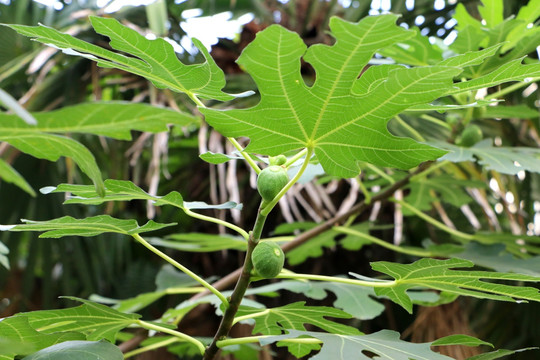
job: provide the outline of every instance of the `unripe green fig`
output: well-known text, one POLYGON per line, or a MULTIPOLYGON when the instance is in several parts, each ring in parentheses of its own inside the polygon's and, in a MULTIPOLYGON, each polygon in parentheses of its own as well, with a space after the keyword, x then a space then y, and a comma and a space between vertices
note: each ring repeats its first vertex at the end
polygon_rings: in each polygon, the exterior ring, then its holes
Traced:
POLYGON ((258 243, 252 253, 251 258, 256 273, 263 278, 268 279, 276 277, 281 271, 284 264, 285 256, 280 246, 276 243, 272 241, 263 241, 258 243))
POLYGON ((269 164, 272 165, 276 165, 280 166, 285 164, 287 161, 287 160, 286 156, 282 155, 278 155, 278 156, 269 158, 269 164))
POLYGON ((456 140, 456 144, 460 146, 466 147, 470 147, 483 139, 483 134, 481 128, 476 125, 467 126, 456 140))
POLYGON ((285 186, 288 183, 289 179, 287 172, 282 166, 272 165, 262 170, 258 177, 257 181, 257 185, 258 191, 264 201, 272 201, 275 197, 285 186))

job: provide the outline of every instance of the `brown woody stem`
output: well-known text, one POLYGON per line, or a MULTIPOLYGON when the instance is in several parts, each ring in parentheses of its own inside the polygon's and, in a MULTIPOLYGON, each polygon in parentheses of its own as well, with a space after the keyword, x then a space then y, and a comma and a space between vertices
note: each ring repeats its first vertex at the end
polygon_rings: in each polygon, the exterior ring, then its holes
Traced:
POLYGON ((226 338, 233 324, 234 319, 242 300, 251 280, 251 272, 253 268, 251 257, 253 251, 260 239, 267 216, 261 214, 260 209, 252 232, 249 237, 247 249, 243 267, 241 268, 240 276, 237 281, 236 285, 230 299, 228 308, 227 308, 212 342, 205 352, 203 359, 206 360, 212 360, 217 356, 219 349, 217 342, 226 338))

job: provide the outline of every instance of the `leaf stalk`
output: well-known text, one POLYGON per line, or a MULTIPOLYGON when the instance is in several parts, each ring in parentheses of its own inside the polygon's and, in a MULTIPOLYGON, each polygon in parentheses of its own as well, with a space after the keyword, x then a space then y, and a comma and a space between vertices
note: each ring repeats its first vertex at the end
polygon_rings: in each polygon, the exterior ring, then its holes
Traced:
POLYGON ((288 273, 280 273, 276 278, 286 279, 305 280, 322 281, 342 283, 351 285, 355 285, 367 287, 378 288, 386 288, 395 286, 397 283, 397 281, 381 280, 375 279, 372 281, 367 281, 347 278, 327 276, 321 275, 308 274, 288 273))
MULTIPOLYGON (((254 336, 222 340, 218 341, 218 346, 221 348, 232 345, 235 345, 260 342, 259 341, 264 339, 273 337, 275 335, 261 335, 259 336, 254 336)), ((319 339, 311 338, 297 338, 295 339, 284 339, 279 341, 282 342, 295 343, 302 344, 319 344, 323 342, 319 339)))
POLYGON ((475 240, 475 235, 465 233, 455 229, 449 227, 428 215, 419 210, 415 207, 411 205, 404 201, 393 198, 389 200, 399 204, 427 222, 436 227, 450 234, 463 239, 470 241, 475 240))
POLYGON ((249 239, 249 235, 246 231, 239 227, 233 224, 223 220, 216 218, 204 215, 194 212, 189 209, 185 208, 182 208, 186 214, 190 216, 201 220, 210 222, 215 223, 219 225, 223 225, 223 226, 235 231, 241 235, 246 241, 249 239))
POLYGON ((182 341, 182 339, 177 338, 179 337, 175 337, 173 338, 169 338, 165 340, 146 346, 142 347, 126 353, 124 355, 124 359, 128 359, 129 358, 145 352, 153 350, 173 344, 182 341))
POLYGON ((189 269, 167 255, 159 250, 149 243, 143 238, 138 234, 132 234, 132 237, 148 249, 166 261, 186 274, 196 281, 198 282, 208 290, 217 296, 222 302, 225 307, 229 307, 229 303, 224 295, 210 284, 189 269))
POLYGON ((193 344, 198 348, 201 354, 203 354, 205 350, 204 344, 200 341, 190 336, 175 330, 160 326, 141 320, 137 320, 137 324, 142 327, 149 330, 154 330, 160 332, 169 334, 193 344))
POLYGON ((351 235, 356 236, 369 241, 380 246, 396 252, 414 256, 423 257, 430 257, 436 255, 431 252, 417 247, 407 247, 397 246, 393 244, 387 242, 365 233, 360 232, 349 228, 340 226, 337 226, 332 229, 338 232, 351 235))
POLYGON ((259 312, 246 315, 237 317, 234 319, 233 324, 235 324, 241 321, 252 319, 259 317, 264 316, 270 313, 270 309, 266 309, 264 310, 259 312))

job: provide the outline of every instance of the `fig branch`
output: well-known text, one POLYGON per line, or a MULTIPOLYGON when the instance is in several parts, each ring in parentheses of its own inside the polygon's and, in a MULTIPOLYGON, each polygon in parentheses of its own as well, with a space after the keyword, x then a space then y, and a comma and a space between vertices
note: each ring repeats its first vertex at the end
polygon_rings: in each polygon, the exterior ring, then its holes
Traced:
MULTIPOLYGON (((405 177, 393 183, 373 196, 370 204, 362 201, 354 206, 345 213, 338 215, 315 227, 301 234, 292 241, 283 244, 282 248, 285 253, 299 246, 308 241, 312 238, 332 228, 338 224, 343 224, 350 216, 360 214, 369 209, 372 204, 378 201, 383 201, 392 197, 395 192, 408 184, 411 178, 428 170, 432 166, 433 162, 427 162, 420 165, 416 170, 405 177)), ((212 284, 216 289, 223 290, 231 287, 239 277, 242 271, 242 267, 233 272, 212 284)), ((208 295, 209 291, 204 291, 193 296, 191 299, 192 300, 208 295)))
POLYGON ((211 360, 215 358, 220 349, 217 345, 217 342, 221 340, 225 340, 233 324, 235 316, 238 311, 240 304, 251 281, 251 272, 253 268, 251 257, 252 253, 261 237, 263 227, 267 217, 261 214, 260 208, 258 214, 252 233, 249 239, 243 267, 242 267, 240 276, 237 281, 236 285, 230 299, 229 304, 223 316, 220 324, 211 344, 206 350, 204 354, 203 360, 211 360))
MULTIPOLYGON (((278 165, 273 165, 265 169, 259 173, 258 183, 258 190, 262 198, 255 223, 249 238, 243 267, 232 294, 227 308, 212 342, 204 354, 204 360, 213 360, 219 352, 218 341, 226 339, 229 332, 232 327, 241 302, 251 281, 254 266, 252 256, 260 240, 266 219, 269 213, 289 188, 298 180, 305 170, 312 153, 309 149, 303 163, 297 174, 289 181, 285 168, 278 165)), ((283 265, 284 255, 281 249, 274 260, 262 259, 260 254, 256 256, 257 261, 260 266, 258 270, 264 272, 260 275, 270 277, 275 271, 280 272, 283 265), (280 264, 276 263, 277 260, 280 264)))

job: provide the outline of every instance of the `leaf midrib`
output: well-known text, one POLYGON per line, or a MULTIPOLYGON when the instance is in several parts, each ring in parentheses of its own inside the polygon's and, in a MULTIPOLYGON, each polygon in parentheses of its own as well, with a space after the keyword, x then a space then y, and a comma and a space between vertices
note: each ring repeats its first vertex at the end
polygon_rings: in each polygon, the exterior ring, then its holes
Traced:
POLYGON ((368 33, 369 34, 378 22, 374 22, 359 40, 357 44, 343 63, 341 67, 337 77, 333 83, 332 87, 323 103, 319 116, 316 120, 314 127, 311 134, 310 139, 314 138, 324 115, 327 107, 331 100, 334 92, 344 73, 343 69, 347 67, 348 64, 361 46, 363 45, 363 41, 368 33))
POLYGON ((441 67, 440 71, 430 73, 428 76, 418 78, 413 81, 407 86, 400 89, 400 91, 392 93, 392 96, 386 98, 385 100, 369 111, 353 119, 338 126, 322 135, 318 138, 313 141, 317 143, 336 132, 340 131, 345 128, 355 123, 360 120, 369 116, 374 112, 385 106, 389 103, 395 98, 401 96, 402 93, 419 82, 423 81, 427 77, 429 77, 439 73, 445 71, 451 67, 441 67))

